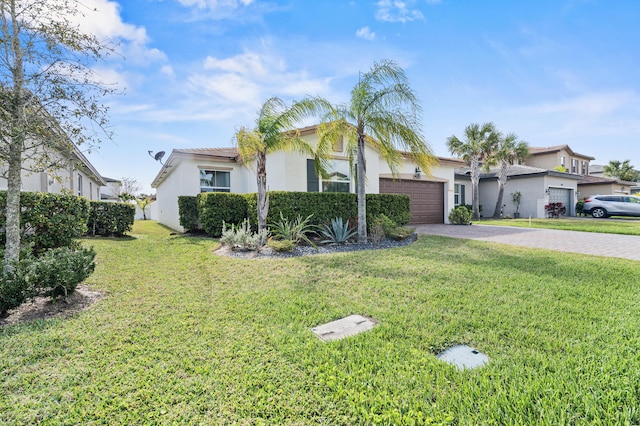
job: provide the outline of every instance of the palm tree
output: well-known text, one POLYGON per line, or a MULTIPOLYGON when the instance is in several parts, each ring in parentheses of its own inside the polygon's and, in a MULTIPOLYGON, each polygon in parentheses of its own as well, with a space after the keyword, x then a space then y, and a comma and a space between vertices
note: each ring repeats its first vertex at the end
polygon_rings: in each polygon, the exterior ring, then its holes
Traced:
POLYGON ((500 135, 492 122, 488 122, 481 125, 474 123, 468 125, 465 129, 465 141, 462 141, 453 135, 447 139, 447 146, 452 154, 459 156, 469 164, 471 168, 472 196, 472 205, 473 209, 472 218, 475 220, 479 219, 479 190, 480 164, 490 158, 490 154, 494 150, 500 135))
POLYGON ((613 160, 609 161, 609 164, 604 166, 603 170, 605 175, 612 177, 617 178, 624 181, 633 182, 637 181, 640 176, 640 173, 635 170, 633 166, 628 159, 621 162, 617 160, 613 160))
POLYGON ((507 180, 507 172, 509 166, 525 159, 529 153, 529 148, 526 142, 518 140, 518 136, 514 133, 509 133, 504 137, 500 137, 496 148, 492 155, 492 163, 498 164, 500 168, 498 174, 498 196, 493 216, 494 219, 499 218, 500 216, 504 190, 507 180))
POLYGON ((276 97, 272 97, 263 104, 256 121, 256 127, 252 130, 242 127, 235 134, 240 158, 245 166, 251 167, 255 161, 258 193, 258 231, 265 229, 269 205, 267 191, 266 172, 266 158, 268 153, 280 151, 294 151, 313 156, 316 161, 316 169, 320 171, 324 170, 327 158, 323 152, 316 152, 299 134, 295 129, 297 123, 311 116, 327 114, 331 107, 329 103, 320 98, 306 98, 289 106, 282 100, 276 97))
POLYGON ((350 162, 356 164, 356 185, 358 220, 358 242, 367 242, 366 205, 366 168, 365 147, 367 143, 376 148, 395 174, 405 154, 412 158, 424 172, 429 172, 431 165, 435 162, 430 148, 421 135, 420 124, 421 107, 415 92, 409 87, 407 78, 403 70, 392 61, 385 60, 374 64, 370 71, 362 75, 351 92, 351 98, 348 103, 336 106, 328 122, 321 123, 319 127, 319 148, 323 150, 339 137, 344 137, 350 162), (398 147, 405 149, 406 153, 399 151, 398 147))

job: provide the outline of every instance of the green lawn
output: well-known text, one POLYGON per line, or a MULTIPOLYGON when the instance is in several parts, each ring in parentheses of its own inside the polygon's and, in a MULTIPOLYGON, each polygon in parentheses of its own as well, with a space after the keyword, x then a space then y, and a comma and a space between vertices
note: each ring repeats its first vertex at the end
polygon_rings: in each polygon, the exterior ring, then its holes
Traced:
POLYGON ((135 223, 132 239, 86 239, 97 250, 97 269, 88 284, 108 294, 96 306, 70 319, 44 321, 0 328, 0 424, 416 424, 640 424, 640 297, 637 262, 511 247, 475 241, 426 236, 405 248, 277 260, 235 260, 212 255, 217 240, 169 235, 168 230, 150 221, 135 223), (311 332, 310 327, 355 313, 375 318, 380 323, 373 330, 341 341, 323 344, 311 332), (443 349, 461 343, 472 346, 489 355, 491 364, 476 370, 459 371, 434 357, 443 349))
POLYGON ((576 218, 572 219, 562 219, 544 218, 534 219, 523 218, 519 219, 503 219, 499 220, 489 219, 481 219, 478 224, 521 227, 543 228, 575 231, 605 233, 633 235, 640 235, 640 220, 633 220, 634 218, 627 218, 623 221, 612 219, 580 219, 576 218))

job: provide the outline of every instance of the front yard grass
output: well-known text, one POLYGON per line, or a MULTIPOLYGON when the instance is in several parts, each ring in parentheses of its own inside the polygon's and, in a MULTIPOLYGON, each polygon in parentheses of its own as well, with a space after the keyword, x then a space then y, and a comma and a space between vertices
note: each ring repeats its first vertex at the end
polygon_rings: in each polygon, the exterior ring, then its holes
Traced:
POLYGON ((529 220, 528 218, 521 218, 519 219, 481 219, 477 224, 521 227, 541 228, 589 232, 618 234, 631 235, 640 235, 640 220, 632 220, 636 218, 623 218, 626 220, 604 219, 582 219, 576 218, 572 219, 538 218, 529 220))
POLYGON ((169 230, 153 222, 135 222, 132 238, 124 240, 97 238, 83 241, 97 250, 97 270, 87 283, 108 295, 95 306, 71 319, 42 321, 0 328, 0 424, 466 424, 640 424, 640 297, 637 262, 514 247, 475 241, 422 235, 417 242, 405 248, 281 259, 245 260, 222 258, 211 253, 219 244, 213 239, 169 235, 169 230), (323 343, 312 334, 310 327, 356 313, 379 321, 373 330, 341 341, 323 343), (461 342, 488 354, 491 363, 481 369, 461 371, 436 359, 436 353, 461 342))

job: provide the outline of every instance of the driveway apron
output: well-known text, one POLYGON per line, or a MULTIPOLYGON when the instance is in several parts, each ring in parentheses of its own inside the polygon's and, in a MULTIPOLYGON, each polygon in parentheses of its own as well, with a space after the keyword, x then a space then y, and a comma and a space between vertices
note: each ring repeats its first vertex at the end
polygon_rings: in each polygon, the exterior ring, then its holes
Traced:
POLYGON ((559 251, 608 257, 614 257, 635 260, 640 260, 640 236, 610 234, 557 230, 486 225, 469 225, 427 224, 423 225, 415 225, 417 234, 436 235, 458 238, 478 240, 525 247, 546 249, 559 251))

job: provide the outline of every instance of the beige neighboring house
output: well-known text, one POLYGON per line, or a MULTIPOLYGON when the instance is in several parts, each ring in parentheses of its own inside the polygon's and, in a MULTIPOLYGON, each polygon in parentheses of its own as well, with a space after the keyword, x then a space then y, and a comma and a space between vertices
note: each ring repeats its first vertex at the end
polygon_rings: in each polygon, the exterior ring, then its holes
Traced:
POLYGON ((119 202, 118 194, 120 193, 122 185, 122 181, 120 180, 106 177, 102 177, 107 184, 101 188, 100 197, 101 201, 115 202, 119 202))
MULTIPOLYGON (((65 154, 65 159, 66 167, 47 172, 37 172, 22 170, 22 191, 29 192, 39 192, 60 193, 65 192, 85 197, 91 200, 100 200, 100 195, 101 187, 106 185, 106 181, 78 148, 74 145, 70 153, 65 154)), ((7 181, 5 177, 0 177, 0 190, 7 190, 7 181)), ((63 154, 57 153, 57 154, 51 153, 59 158, 63 154)), ((27 163, 26 168, 30 167, 27 163)))
MULTIPOLYGON (((158 221, 175 230, 185 231, 179 224, 178 197, 184 195, 194 196, 202 192, 216 192, 250 193, 257 192, 255 171, 241 164, 236 148, 198 148, 192 149, 174 149, 151 184, 156 190, 156 212, 158 221)), ((366 146, 367 170, 366 193, 400 193, 409 195, 411 202, 412 223, 444 223, 448 221, 448 212, 454 207, 454 169, 465 164, 459 159, 440 158, 429 176, 418 168, 407 156, 394 178, 388 166, 373 147, 366 146)), ((294 152, 275 152, 267 155, 267 186, 269 191, 330 192, 355 192, 354 174, 350 168, 344 142, 340 141, 335 144, 328 180, 316 174, 312 158, 294 152)), ((316 125, 298 129, 301 136, 312 146, 317 145, 316 125)))
MULTIPOLYGON (((577 153, 567 145, 560 145, 549 147, 529 147, 530 154, 522 164, 510 166, 507 174, 508 178, 503 197, 503 215, 513 216, 517 207, 513 204, 512 197, 513 192, 521 192, 521 203, 518 210, 520 217, 542 218, 547 217, 545 206, 550 203, 562 203, 567 209, 567 216, 575 216, 575 206, 581 194, 581 183, 590 171, 590 164, 594 157, 577 153), (555 169, 559 166, 563 166, 567 171, 563 172, 555 169)), ((496 206, 498 191, 498 168, 481 173, 479 188, 479 200, 482 207, 481 217, 492 217, 496 206)), ((468 167, 456 170, 455 192, 461 194, 456 196, 457 204, 471 204, 472 197, 470 175, 468 167)))
POLYGON ((632 189, 636 187, 639 183, 635 182, 624 181, 614 178, 590 175, 584 177, 578 184, 580 198, 585 198, 592 195, 608 195, 615 194, 628 195, 632 193, 632 189))
POLYGON ((529 156, 524 163, 529 166, 552 170, 559 166, 564 167, 568 173, 582 175, 588 175, 590 172, 590 162, 596 158, 575 152, 567 145, 560 145, 549 147, 529 147, 529 156))

